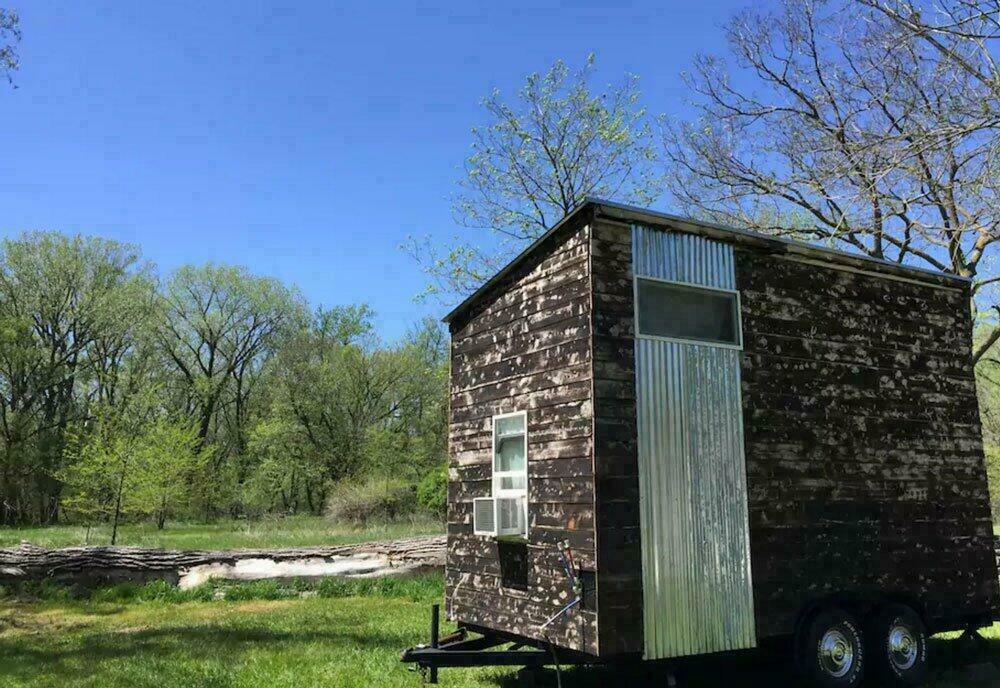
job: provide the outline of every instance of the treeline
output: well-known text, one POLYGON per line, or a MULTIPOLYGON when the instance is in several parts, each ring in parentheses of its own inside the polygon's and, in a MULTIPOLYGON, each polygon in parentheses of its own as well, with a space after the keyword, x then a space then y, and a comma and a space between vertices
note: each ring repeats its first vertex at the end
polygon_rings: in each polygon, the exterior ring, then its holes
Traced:
POLYGON ((219 265, 185 266, 164 277, 133 246, 99 238, 32 232, 0 243, 0 521, 5 524, 49 524, 62 521, 119 521, 125 518, 198 518, 323 511, 333 489, 344 493, 344 483, 388 477, 414 485, 443 463, 445 451, 447 339, 435 322, 419 322, 401 341, 387 345, 376 336, 372 313, 365 305, 311 309, 296 288, 238 267, 219 265))

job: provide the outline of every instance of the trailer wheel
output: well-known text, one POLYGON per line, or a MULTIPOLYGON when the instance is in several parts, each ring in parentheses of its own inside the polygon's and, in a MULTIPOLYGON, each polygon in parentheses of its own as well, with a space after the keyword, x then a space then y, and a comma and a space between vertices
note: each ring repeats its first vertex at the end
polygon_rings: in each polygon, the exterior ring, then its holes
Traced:
POLYGON ((804 628, 798 643, 798 663, 805 676, 812 684, 821 688, 857 688, 863 682, 865 666, 865 652, 864 639, 858 623, 850 613, 838 608, 831 608, 817 614, 804 628))
POLYGON ((917 686, 923 683, 928 673, 927 654, 927 631, 919 615, 909 607, 899 604, 890 604, 878 611, 871 619, 866 633, 870 646, 869 654, 873 670, 881 680, 880 685, 893 686, 917 686))

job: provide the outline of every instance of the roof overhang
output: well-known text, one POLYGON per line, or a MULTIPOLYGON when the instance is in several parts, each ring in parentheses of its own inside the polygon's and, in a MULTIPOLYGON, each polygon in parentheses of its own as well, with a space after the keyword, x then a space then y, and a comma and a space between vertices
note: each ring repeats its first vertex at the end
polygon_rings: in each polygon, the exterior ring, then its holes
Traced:
POLYGON ((586 212, 593 211, 595 219, 604 219, 629 224, 639 224, 656 228, 702 236, 737 245, 742 245, 774 253, 783 254, 817 262, 934 286, 943 286, 961 289, 967 288, 972 279, 952 274, 902 264, 822 246, 674 215, 589 197, 559 222, 539 237, 503 268, 444 317, 443 321, 449 323, 469 309, 533 254, 546 240, 586 212))

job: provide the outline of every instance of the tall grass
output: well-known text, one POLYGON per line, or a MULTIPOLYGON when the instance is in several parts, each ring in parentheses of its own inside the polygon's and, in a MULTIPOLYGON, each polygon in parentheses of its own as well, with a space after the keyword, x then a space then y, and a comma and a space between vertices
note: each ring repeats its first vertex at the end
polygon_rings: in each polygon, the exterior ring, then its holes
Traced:
MULTIPOLYGON (((392 521, 369 521, 363 524, 335 522, 323 517, 306 516, 272 517, 255 520, 226 520, 210 523, 169 523, 162 531, 149 523, 125 524, 119 528, 118 545, 176 549, 220 549, 325 546, 443 533, 443 524, 434 517, 421 515, 392 521)), ((36 546, 51 548, 90 545, 107 545, 110 541, 110 527, 87 528, 82 526, 52 526, 37 528, 20 528, 0 527, 0 547, 13 547, 25 540, 36 546)))

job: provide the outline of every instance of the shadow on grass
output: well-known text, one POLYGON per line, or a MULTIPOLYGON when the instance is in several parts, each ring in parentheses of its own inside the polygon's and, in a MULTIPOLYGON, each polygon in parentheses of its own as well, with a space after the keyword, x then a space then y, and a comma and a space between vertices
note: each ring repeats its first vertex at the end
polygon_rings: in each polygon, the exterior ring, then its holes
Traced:
MULTIPOLYGON (((248 677, 240 675, 239 667, 256 661, 251 673, 265 685, 276 676, 293 677, 303 685, 317 685, 306 678, 311 665, 334 662, 356 679, 372 678, 371 686, 398 670, 398 650, 412 644, 412 631, 394 628, 390 620, 383 628, 355 624, 351 618, 338 621, 303 615, 281 620, 276 628, 274 618, 256 617, 241 625, 222 621, 184 622, 176 625, 122 628, 101 632, 91 628, 58 637, 41 632, 0 639, 0 685, 65 686, 75 685, 144 688, 186 687, 221 688, 247 684, 248 677), (261 666, 262 655, 266 657, 267 666, 261 666)), ((777 644, 763 650, 680 660, 672 666, 681 688, 795 688, 801 683, 790 669, 788 644, 777 644)), ((669 667, 656 663, 636 663, 622 666, 569 667, 564 670, 562 685, 575 688, 666 687, 669 667)), ((956 659, 1000 662, 1000 638, 987 639, 978 657, 967 657, 958 640, 934 639, 930 646, 932 676, 927 688, 955 688, 968 685, 954 668, 956 659)), ((520 685, 513 672, 484 679, 504 688, 520 685)), ((459 670, 443 670, 448 684, 470 676, 459 670)), ((554 672, 548 671, 538 680, 538 686, 556 686, 554 672)), ((411 684, 420 685, 415 676, 411 684)))
POLYGON ((225 625, 203 624, 83 634, 67 642, 41 643, 36 633, 0 641, 0 687, 11 681, 37 678, 41 667, 47 676, 79 677, 81 673, 100 674, 106 667, 127 665, 129 660, 138 667, 163 667, 170 675, 150 675, 128 685, 165 687, 179 685, 180 675, 197 668, 197 673, 209 669, 217 678, 203 685, 228 686, 232 668, 244 655, 263 649, 273 654, 308 652, 308 645, 320 644, 332 653, 346 649, 395 653, 403 643, 404 636, 370 630, 318 631, 305 629, 293 631, 256 628, 235 628, 225 625))
MULTIPOLYGON (((795 688, 805 685, 792 668, 789 643, 782 643, 761 650, 679 660, 671 666, 662 663, 650 662, 611 666, 571 667, 563 668, 562 685, 577 688, 609 688, 613 686, 628 686, 632 688, 664 688, 672 668, 680 688, 795 688)), ((976 652, 952 639, 934 638, 929 644, 928 652, 931 669, 926 688, 957 688, 967 686, 1000 685, 980 682, 971 683, 964 680, 962 667, 972 663, 991 662, 1000 666, 1000 639, 991 637, 976 652)), ((538 686, 557 686, 555 670, 547 669, 535 679, 538 686)), ((521 685, 515 673, 494 678, 495 683, 503 688, 514 688, 521 685)))
MULTIPOLYGON (((797 679, 787 668, 780 653, 770 650, 728 654, 679 660, 670 665, 659 662, 640 662, 605 666, 601 665, 563 668, 562 685, 577 688, 609 688, 613 686, 628 686, 632 688, 665 688, 671 669, 681 687, 688 688, 769 688, 798 686, 797 679)), ((555 671, 547 668, 537 679, 537 686, 557 686, 555 671)), ((520 684, 518 678, 513 674, 497 678, 495 682, 503 688, 517 688, 520 684)))

